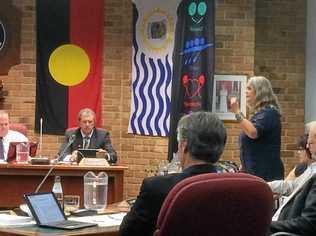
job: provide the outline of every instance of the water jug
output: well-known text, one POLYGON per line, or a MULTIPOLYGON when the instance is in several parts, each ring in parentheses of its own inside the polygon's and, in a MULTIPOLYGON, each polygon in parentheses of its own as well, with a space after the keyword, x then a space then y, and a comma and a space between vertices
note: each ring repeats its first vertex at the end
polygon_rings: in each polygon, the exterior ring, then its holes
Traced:
POLYGON ((16 159, 17 163, 26 163, 28 162, 29 152, 29 144, 26 142, 22 142, 16 145, 16 159))
POLYGON ((106 207, 107 201, 108 178, 108 175, 104 172, 100 172, 97 176, 91 171, 90 171, 84 175, 84 205, 86 209, 101 210, 102 210, 106 207))

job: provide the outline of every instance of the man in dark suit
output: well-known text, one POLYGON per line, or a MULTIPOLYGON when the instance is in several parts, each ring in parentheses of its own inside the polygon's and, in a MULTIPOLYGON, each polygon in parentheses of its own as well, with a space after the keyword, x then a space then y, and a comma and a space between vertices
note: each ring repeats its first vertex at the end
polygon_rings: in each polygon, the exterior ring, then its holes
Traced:
POLYGON ((165 198, 171 189, 180 181, 188 177, 205 173, 216 172, 216 167, 212 164, 218 161, 224 149, 226 141, 226 130, 221 120, 215 114, 208 112, 195 112, 180 119, 177 130, 178 148, 178 153, 182 169, 182 173, 176 173, 163 176, 157 176, 145 178, 143 182, 138 196, 130 211, 124 218, 120 227, 120 235, 125 236, 148 235, 152 235, 154 231, 159 212, 165 198))
POLYGON ((109 133, 106 130, 95 127, 95 115, 94 111, 88 108, 83 108, 78 114, 78 128, 74 129, 67 130, 65 134, 65 142, 61 146, 59 151, 59 155, 61 155, 63 160, 73 161, 77 161, 77 151, 79 148, 88 149, 98 149, 98 151, 104 153, 105 156, 109 163, 114 164, 117 160, 117 155, 115 151, 112 146, 109 133))
MULTIPOLYGON (((275 233, 282 232, 292 233, 304 236, 312 236, 316 235, 316 162, 314 161, 305 171, 302 175, 302 180, 299 184, 291 194, 284 202, 277 211, 273 217, 270 229, 271 233, 275 233)), ((311 158, 316 161, 316 122, 313 122, 309 128, 308 144, 307 145, 311 153, 311 158)))

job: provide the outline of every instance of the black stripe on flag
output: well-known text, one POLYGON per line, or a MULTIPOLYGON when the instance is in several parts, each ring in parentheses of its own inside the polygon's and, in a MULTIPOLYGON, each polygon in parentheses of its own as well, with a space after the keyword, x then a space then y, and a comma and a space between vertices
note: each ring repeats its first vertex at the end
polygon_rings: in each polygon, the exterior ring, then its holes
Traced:
POLYGON ((54 49, 63 44, 69 43, 69 0, 37 0, 36 11, 37 33, 37 60, 36 69, 37 73, 36 90, 36 103, 35 126, 35 130, 39 132, 40 122, 40 118, 43 118, 43 132, 53 134, 63 134, 65 129, 67 126, 67 121, 68 88, 56 82, 51 76, 48 69, 48 64, 49 58, 54 49))

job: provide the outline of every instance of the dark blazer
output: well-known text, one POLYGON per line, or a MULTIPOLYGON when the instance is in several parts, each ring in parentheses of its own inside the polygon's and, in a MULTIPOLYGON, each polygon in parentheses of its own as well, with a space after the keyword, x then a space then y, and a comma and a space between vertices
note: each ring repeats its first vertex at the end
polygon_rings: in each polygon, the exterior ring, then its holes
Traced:
POLYGON ((121 224, 120 229, 120 235, 125 236, 133 236, 152 235, 155 229, 156 223, 160 209, 162 205, 164 200, 171 189, 180 181, 188 177, 204 173, 209 173, 216 172, 216 168, 210 164, 204 164, 200 165, 195 165, 184 169, 182 173, 171 174, 164 176, 157 176, 146 178, 144 179, 138 196, 135 203, 131 209, 124 218, 121 224))
MULTIPOLYGON (((103 129, 98 128, 94 128, 94 130, 90 140, 89 147, 91 149, 102 149, 106 150, 109 154, 109 160, 107 160, 111 163, 116 163, 117 159, 117 155, 115 150, 114 150, 112 146, 110 137, 109 132, 103 129)), ((65 132, 65 140, 63 144, 61 146, 58 154, 63 156, 62 158, 71 153, 79 148, 82 148, 83 140, 83 138, 80 131, 80 127, 76 129, 70 129, 65 132), (68 146, 69 140, 72 135, 76 135, 73 143, 67 148, 66 149, 67 144, 68 146), (65 150, 64 152, 62 151, 65 150)))
POLYGON ((316 174, 314 174, 312 178, 307 181, 299 192, 293 198, 282 210, 279 217, 278 221, 272 222, 270 229, 272 233, 279 232, 286 232, 293 233, 301 235, 308 236, 316 235, 316 174))

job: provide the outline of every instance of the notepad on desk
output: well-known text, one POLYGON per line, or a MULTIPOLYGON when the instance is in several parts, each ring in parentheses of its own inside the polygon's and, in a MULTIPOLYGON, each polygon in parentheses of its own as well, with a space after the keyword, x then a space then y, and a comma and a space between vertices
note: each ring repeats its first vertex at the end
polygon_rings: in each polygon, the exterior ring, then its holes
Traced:
POLYGON ((1 226, 14 225, 22 225, 31 224, 35 224, 35 221, 30 217, 20 216, 8 214, 0 214, 0 224, 1 226))
POLYGON ((71 220, 85 222, 90 223, 94 223, 98 224, 98 226, 102 227, 115 226, 119 226, 121 223, 123 219, 126 214, 126 212, 122 212, 118 213, 110 214, 96 215, 92 216, 76 217, 70 217, 69 219, 71 220))

